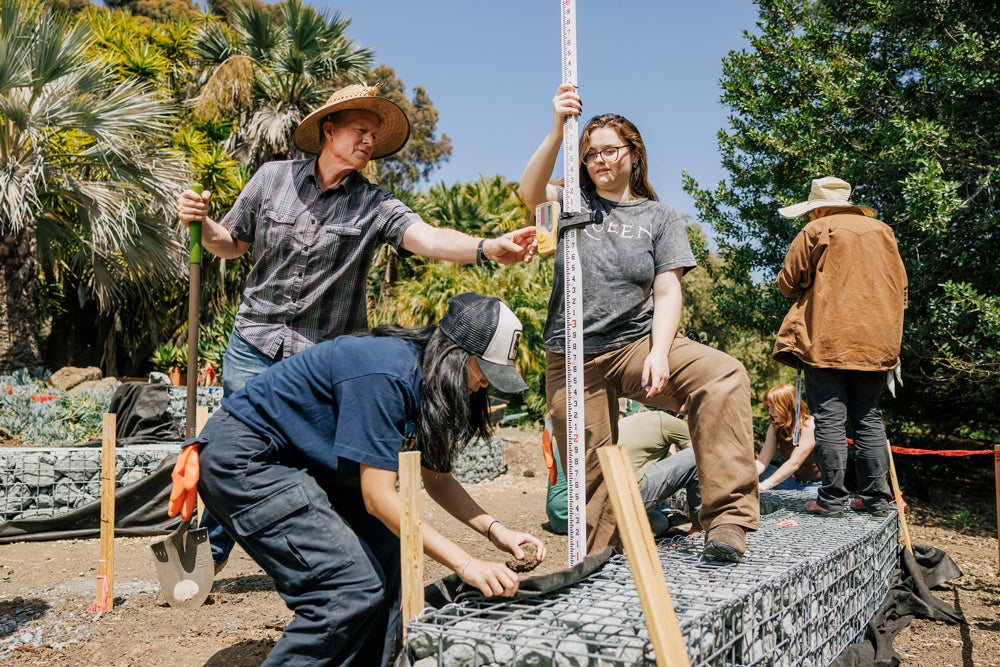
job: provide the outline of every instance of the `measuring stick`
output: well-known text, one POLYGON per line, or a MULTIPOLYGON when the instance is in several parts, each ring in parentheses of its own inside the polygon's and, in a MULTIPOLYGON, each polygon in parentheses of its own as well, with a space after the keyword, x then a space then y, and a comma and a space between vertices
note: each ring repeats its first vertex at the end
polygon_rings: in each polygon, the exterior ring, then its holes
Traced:
POLYGON ((995 476, 996 498, 997 522, 998 550, 998 572, 1000 572, 1000 445, 994 445, 994 452, 995 476))
MULTIPOLYGON (((583 378, 584 372, 583 310, 582 268, 578 245, 578 230, 586 224, 602 222, 602 213, 583 210, 579 181, 578 120, 575 115, 567 115, 564 120, 563 132, 564 184, 562 212, 559 216, 558 231, 553 228, 554 235, 563 237, 564 303, 564 334, 566 362, 566 419, 568 536, 569 540, 568 559, 570 567, 580 562, 586 554, 585 427, 583 378)), ((562 82, 576 86, 577 74, 575 0, 561 0, 562 60, 562 82)), ((552 216, 554 209, 546 209, 543 203, 536 215, 541 219, 543 229, 548 229, 546 216, 552 216)))
MULTIPOLYGON (((583 396, 583 337, 582 272, 577 244, 578 229, 569 229, 564 232, 564 286, 566 378, 566 420, 568 537, 569 541, 568 560, 571 567, 582 560, 586 553, 585 448, 585 422, 583 396)), ((571 114, 565 117, 563 128, 564 186, 562 211, 571 216, 580 213, 582 208, 579 186, 578 118, 571 114)), ((562 68, 562 82, 577 85, 576 27, 575 0, 561 0, 562 68)))

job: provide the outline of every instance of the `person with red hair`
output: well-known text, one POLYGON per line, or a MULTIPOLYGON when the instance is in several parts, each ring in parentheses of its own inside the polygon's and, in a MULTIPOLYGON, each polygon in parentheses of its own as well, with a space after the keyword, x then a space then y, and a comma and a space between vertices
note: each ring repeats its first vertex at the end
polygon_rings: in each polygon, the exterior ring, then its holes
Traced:
POLYGON ((756 463, 760 477, 759 490, 764 491, 772 489, 815 489, 822 485, 821 473, 813 458, 815 443, 815 421, 803 401, 799 398, 798 413, 798 424, 796 425, 796 411, 795 388, 790 384, 776 384, 766 391, 764 401, 770 420, 764 443, 756 463), (783 460, 779 467, 771 464, 778 451, 783 460))

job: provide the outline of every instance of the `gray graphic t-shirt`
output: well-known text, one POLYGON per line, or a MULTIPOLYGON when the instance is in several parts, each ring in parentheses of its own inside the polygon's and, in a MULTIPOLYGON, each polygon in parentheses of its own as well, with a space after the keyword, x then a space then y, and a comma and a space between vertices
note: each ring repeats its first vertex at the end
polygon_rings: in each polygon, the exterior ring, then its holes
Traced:
MULTIPOLYGON (((649 200, 619 203, 604 199, 591 192, 583 191, 584 206, 603 212, 603 223, 590 225, 578 231, 578 247, 582 268, 584 353, 591 354, 614 350, 634 341, 650 332, 653 312, 652 287, 655 276, 680 267, 685 273, 697 265, 683 224, 677 213, 669 205, 649 200)), ((560 237, 555 259, 553 286, 544 333, 546 349, 558 353, 565 352, 563 241, 560 237)))

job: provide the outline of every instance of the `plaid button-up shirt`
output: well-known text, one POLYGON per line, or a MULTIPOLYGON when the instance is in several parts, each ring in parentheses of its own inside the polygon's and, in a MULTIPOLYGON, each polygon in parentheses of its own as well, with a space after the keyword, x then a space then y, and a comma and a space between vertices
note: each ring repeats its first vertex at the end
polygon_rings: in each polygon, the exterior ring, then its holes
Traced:
POLYGON ((406 229, 421 218, 385 189, 372 184, 354 171, 337 186, 321 192, 315 180, 315 159, 265 163, 255 174, 221 222, 235 238, 252 244, 253 266, 247 278, 235 324, 235 332, 260 351, 273 358, 287 357, 338 335, 367 329, 366 278, 372 258, 380 244, 388 243, 399 247, 406 229))

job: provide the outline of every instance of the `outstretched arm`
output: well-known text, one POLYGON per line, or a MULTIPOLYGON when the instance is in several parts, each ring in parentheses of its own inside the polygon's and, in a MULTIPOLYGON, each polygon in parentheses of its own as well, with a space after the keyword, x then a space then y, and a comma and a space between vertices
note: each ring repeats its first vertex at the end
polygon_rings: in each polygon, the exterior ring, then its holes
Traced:
POLYGON ((521 228, 492 239, 480 239, 453 229, 437 227, 418 221, 406 228, 401 245, 407 251, 429 258, 467 264, 475 262, 477 258, 477 248, 482 240, 483 259, 502 264, 513 264, 519 262, 530 262, 537 251, 537 244, 534 227, 521 228))
POLYGON ((767 468, 773 458, 776 451, 776 436, 774 424, 769 424, 766 434, 764 444, 756 460, 757 475, 762 474, 767 468))
POLYGON ((578 116, 582 108, 581 101, 573 85, 564 83, 560 85, 552 102, 553 110, 553 126, 529 160, 521 178, 519 186, 520 198, 532 212, 539 204, 556 199, 557 189, 549 183, 561 145, 563 136, 562 128, 564 119, 568 115, 578 116))

